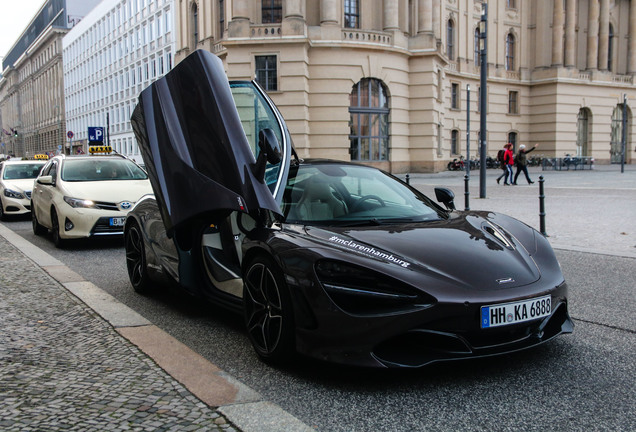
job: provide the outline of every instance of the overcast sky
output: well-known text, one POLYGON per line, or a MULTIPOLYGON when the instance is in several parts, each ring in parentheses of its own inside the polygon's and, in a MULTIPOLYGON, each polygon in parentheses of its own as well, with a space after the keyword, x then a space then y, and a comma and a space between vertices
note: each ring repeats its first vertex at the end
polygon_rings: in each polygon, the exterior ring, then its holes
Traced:
POLYGON ((46 0, 0 0, 0 17, 3 17, 0 21, 0 57, 4 57, 34 17, 46 0))

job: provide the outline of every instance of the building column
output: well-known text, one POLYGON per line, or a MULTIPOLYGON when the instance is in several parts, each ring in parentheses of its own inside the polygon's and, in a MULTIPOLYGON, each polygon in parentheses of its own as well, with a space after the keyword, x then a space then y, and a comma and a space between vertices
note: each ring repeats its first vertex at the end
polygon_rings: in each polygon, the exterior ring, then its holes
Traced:
POLYGON ((574 67, 576 60, 576 0, 566 0, 566 10, 565 49, 565 58, 564 63, 566 67, 574 67))
POLYGON ((552 66, 563 66, 563 55, 564 17, 563 0, 555 0, 553 10, 552 46, 552 66))
POLYGON ((432 34, 433 30, 433 13, 432 9, 433 7, 432 0, 418 0, 418 34, 432 34))
POLYGON ((432 18, 433 32, 436 39, 441 39, 441 26, 440 28, 441 23, 440 0, 432 0, 432 18))
POLYGON ((283 6, 284 14, 282 22, 282 31, 283 35, 305 35, 305 15, 304 8, 305 2, 301 0, 284 0, 284 4, 283 6))
POLYGON ((628 52, 628 64, 627 71, 629 74, 636 75, 636 0, 630 0, 630 9, 628 31, 629 31, 628 52))
POLYGON ((598 37, 599 25, 598 21, 599 17, 599 0, 589 0, 588 25, 587 48, 587 70, 594 70, 598 69, 598 37))
POLYGON ((231 2, 232 10, 232 18, 228 25, 228 36, 232 38, 235 37, 248 37, 250 28, 249 15, 249 0, 234 0, 231 2))
POLYGON ((324 24, 335 25, 338 23, 338 13, 337 0, 320 0, 320 22, 322 26, 324 24))
POLYGON ((600 0, 600 22, 598 44, 598 70, 608 70, 608 57, 609 35, 609 0, 600 0))
POLYGON ((383 27, 384 31, 395 31, 399 30, 399 4, 394 0, 384 0, 383 4, 384 20, 384 25, 383 27))

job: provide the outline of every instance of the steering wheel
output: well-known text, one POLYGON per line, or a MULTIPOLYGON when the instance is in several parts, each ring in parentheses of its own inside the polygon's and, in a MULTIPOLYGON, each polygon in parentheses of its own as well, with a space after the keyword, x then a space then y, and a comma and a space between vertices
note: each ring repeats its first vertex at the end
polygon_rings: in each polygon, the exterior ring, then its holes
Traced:
POLYGON ((373 200, 378 201, 381 207, 386 207, 386 203, 383 199, 376 195, 365 195, 358 199, 353 205, 351 209, 351 213, 358 211, 358 207, 364 202, 369 200, 373 200))

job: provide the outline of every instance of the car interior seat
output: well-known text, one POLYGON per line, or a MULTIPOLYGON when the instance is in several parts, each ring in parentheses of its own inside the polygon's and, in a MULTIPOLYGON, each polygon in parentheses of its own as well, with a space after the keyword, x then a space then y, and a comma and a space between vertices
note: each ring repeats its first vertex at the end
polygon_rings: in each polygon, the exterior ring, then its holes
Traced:
POLYGON ((301 219, 306 220, 328 220, 347 214, 346 204, 334 195, 328 183, 322 182, 312 182, 307 185, 297 205, 297 212, 301 219))

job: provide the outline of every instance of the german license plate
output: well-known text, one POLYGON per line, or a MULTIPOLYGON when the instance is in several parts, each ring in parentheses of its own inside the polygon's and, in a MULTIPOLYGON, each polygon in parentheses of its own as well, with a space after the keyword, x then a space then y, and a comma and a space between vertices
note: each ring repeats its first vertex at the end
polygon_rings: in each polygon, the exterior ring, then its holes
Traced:
POLYGON ((529 300, 504 304, 500 304, 485 306, 481 306, 481 328, 486 328, 502 326, 514 324, 549 316, 551 312, 551 296, 546 296, 529 300))
POLYGON ((125 220, 127 218, 123 217, 112 217, 114 218, 110 218, 110 226, 118 226, 116 227, 124 226, 125 220))

